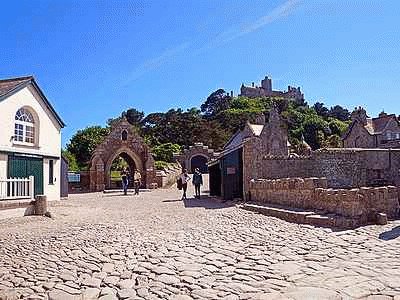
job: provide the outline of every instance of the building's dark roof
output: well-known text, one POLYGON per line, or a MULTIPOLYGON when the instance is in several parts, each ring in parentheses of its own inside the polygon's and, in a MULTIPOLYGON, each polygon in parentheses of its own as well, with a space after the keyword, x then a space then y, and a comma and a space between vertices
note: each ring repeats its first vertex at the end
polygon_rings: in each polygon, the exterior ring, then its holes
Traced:
MULTIPOLYGON (((378 135, 383 133, 389 122, 393 120, 397 122, 398 122, 397 118, 395 114, 391 114, 389 115, 385 115, 374 118, 368 118, 367 120, 367 124, 363 126, 367 131, 370 135, 378 135)), ((353 129, 355 123, 359 121, 355 120, 354 120, 350 125, 347 130, 343 136, 343 139, 346 139, 352 130, 352 127, 353 129)))
POLYGON ((0 79, 0 101, 2 101, 16 92, 17 92, 31 83, 43 100, 45 104, 57 121, 62 128, 65 127, 65 124, 60 117, 56 112, 39 87, 36 82, 33 76, 23 76, 25 77, 20 77, 5 79, 0 79))
POLYGON ((23 77, 14 78, 6 79, 0 79, 0 97, 7 94, 15 89, 20 85, 28 82, 32 80, 33 78, 33 76, 27 76, 23 77))
POLYGON ((397 121, 397 119, 395 115, 393 114, 389 114, 391 115, 386 115, 375 118, 372 119, 372 122, 374 130, 374 134, 378 134, 382 133, 387 126, 389 122, 393 120, 397 121))

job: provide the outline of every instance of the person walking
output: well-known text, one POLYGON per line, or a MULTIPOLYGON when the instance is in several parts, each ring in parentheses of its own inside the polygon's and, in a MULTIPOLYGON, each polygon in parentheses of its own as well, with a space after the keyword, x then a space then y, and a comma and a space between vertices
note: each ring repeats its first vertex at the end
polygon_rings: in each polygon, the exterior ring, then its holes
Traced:
POLYGON ((194 174, 193 173, 193 178, 192 182, 195 188, 195 198, 201 199, 200 198, 200 186, 203 185, 203 181, 202 174, 199 169, 200 168, 196 168, 194 174))
POLYGON ((139 195, 139 190, 141 183, 141 174, 138 169, 135 169, 134 176, 134 183, 135 195, 139 195))
POLYGON ((128 172, 126 168, 123 168, 122 172, 121 170, 121 178, 122 184, 124 195, 127 195, 127 191, 129 183, 128 172))
POLYGON ((187 172, 187 168, 183 169, 182 174, 181 174, 179 179, 181 180, 182 188, 183 191, 182 200, 186 200, 187 198, 186 193, 187 189, 187 185, 191 178, 190 177, 187 172))

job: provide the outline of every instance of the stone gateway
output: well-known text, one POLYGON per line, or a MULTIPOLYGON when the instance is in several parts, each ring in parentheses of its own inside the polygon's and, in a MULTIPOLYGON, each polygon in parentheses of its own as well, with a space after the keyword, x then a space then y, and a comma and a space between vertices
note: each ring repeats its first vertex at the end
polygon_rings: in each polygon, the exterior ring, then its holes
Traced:
POLYGON ((155 186, 155 174, 154 160, 149 148, 144 141, 125 118, 122 119, 112 124, 110 133, 102 143, 97 147, 92 156, 90 163, 90 191, 101 191, 111 188, 111 167, 113 162, 116 158, 121 157, 128 163, 130 172, 138 169, 142 176, 142 187, 150 188, 155 186))

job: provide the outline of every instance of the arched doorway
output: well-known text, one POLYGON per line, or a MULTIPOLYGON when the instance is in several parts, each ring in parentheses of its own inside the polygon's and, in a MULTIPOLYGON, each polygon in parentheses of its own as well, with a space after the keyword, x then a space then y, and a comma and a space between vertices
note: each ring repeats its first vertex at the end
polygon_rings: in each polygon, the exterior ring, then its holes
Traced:
POLYGON ((208 168, 207 166, 208 158, 202 155, 196 155, 192 157, 190 162, 191 166, 191 170, 189 170, 193 173, 196 168, 199 168, 200 172, 203 173, 208 173, 208 168))
POLYGON ((105 175, 109 176, 105 182, 109 182, 109 189, 122 189, 121 173, 124 169, 128 171, 129 184, 129 188, 133 188, 133 182, 132 177, 133 179, 134 170, 137 168, 135 162, 126 152, 122 152, 112 161, 109 173, 105 175))
POLYGON ((135 168, 142 174, 142 187, 150 188, 155 185, 156 175, 154 165, 154 161, 149 148, 141 137, 137 133, 127 121, 125 117, 117 122, 112 124, 110 133, 101 144, 97 146, 92 156, 90 166, 90 191, 103 191, 104 189, 119 188, 121 184, 120 172, 125 167, 129 168, 132 177, 135 168))
POLYGON ((135 169, 137 169, 142 174, 142 179, 146 179, 146 174, 144 174, 143 169, 143 162, 137 154, 131 150, 125 147, 123 147, 118 151, 111 155, 106 164, 105 169, 104 178, 106 185, 106 189, 112 189, 121 188, 122 186, 120 173, 125 166, 129 172, 129 187, 133 187, 133 180, 132 180, 135 169))

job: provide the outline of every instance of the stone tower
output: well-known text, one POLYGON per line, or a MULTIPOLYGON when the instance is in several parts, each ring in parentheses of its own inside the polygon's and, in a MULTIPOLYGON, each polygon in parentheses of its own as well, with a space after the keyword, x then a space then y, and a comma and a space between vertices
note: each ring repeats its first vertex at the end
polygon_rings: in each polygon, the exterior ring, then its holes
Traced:
POLYGON ((276 107, 273 107, 270 112, 269 117, 269 121, 264 127, 261 133, 260 137, 262 141, 264 150, 266 155, 281 156, 286 157, 289 155, 288 138, 287 127, 284 121, 282 120, 276 107))
POLYGON ((357 120, 359 122, 364 126, 367 125, 367 114, 365 109, 360 106, 357 109, 357 106, 351 114, 351 120, 353 121, 357 120))
POLYGON ((265 76, 265 78, 261 81, 261 85, 264 90, 268 93, 272 93, 272 79, 267 76, 265 76))

